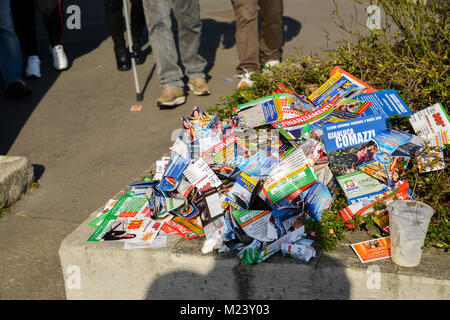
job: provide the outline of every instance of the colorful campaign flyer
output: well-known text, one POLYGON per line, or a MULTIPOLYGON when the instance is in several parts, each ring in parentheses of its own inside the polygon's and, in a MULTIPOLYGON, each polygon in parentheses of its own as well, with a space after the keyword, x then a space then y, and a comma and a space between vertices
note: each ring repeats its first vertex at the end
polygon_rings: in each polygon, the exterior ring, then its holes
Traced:
POLYGON ((364 111, 363 116, 367 116, 377 114, 383 114, 387 118, 397 115, 400 116, 409 116, 413 114, 412 112, 403 100, 393 88, 389 90, 385 90, 372 93, 364 94, 358 96, 354 99, 362 101, 371 102, 371 105, 364 111))
POLYGON ((405 172, 410 159, 416 151, 418 151, 423 145, 422 139, 414 135, 394 129, 390 129, 377 133, 369 143, 362 146, 360 150, 361 157, 357 162, 355 168, 368 174, 376 178, 393 189, 400 181, 405 172))
POLYGON ((356 84, 367 88, 366 93, 370 93, 378 91, 377 90, 369 85, 365 83, 361 80, 357 78, 351 74, 347 72, 341 68, 337 66, 335 66, 332 71, 330 76, 332 76, 336 74, 341 74, 345 76, 348 80, 356 84))
MULTIPOLYGON (((283 96, 286 94, 277 94, 273 95, 267 96, 242 104, 239 105, 233 109, 233 113, 238 113, 243 111, 243 110, 255 107, 261 107, 261 105, 267 102, 274 101, 274 98, 281 97, 279 96, 283 96)), ((281 106, 277 105, 274 107, 280 110, 281 106)))
POLYGON ((258 152, 251 157, 244 160, 238 164, 238 168, 250 175, 257 177, 263 177, 267 176, 270 172, 273 166, 277 164, 279 161, 278 159, 263 153, 258 152))
POLYGON ((384 232, 388 233, 390 232, 389 225, 389 218, 386 210, 384 209, 386 204, 396 198, 402 200, 406 200, 410 198, 411 189, 410 191, 408 180, 399 185, 396 189, 380 194, 368 198, 350 205, 343 209, 338 213, 338 217, 341 217, 345 225, 351 229, 357 228, 356 227, 354 219, 357 214, 360 218, 360 224, 364 223, 367 215, 373 213, 373 220, 384 232), (374 210, 375 204, 381 209, 374 210))
POLYGON ((280 95, 274 98, 274 100, 277 104, 281 106, 282 114, 282 119, 287 119, 299 116, 303 114, 304 113, 299 110, 297 106, 294 106, 293 102, 298 100, 295 97, 290 94, 285 93, 282 95, 280 95))
POLYGON ((202 153, 202 158, 207 162, 213 164, 224 164, 229 163, 235 159, 236 152, 235 151, 236 147, 236 143, 239 138, 233 135, 234 136, 229 136, 224 139, 223 140, 202 153))
POLYGON ((437 103, 412 115, 409 120, 416 134, 421 137, 427 139, 432 137, 436 134, 441 134, 443 135, 442 139, 444 144, 448 144, 450 140, 450 118, 441 103, 437 103))
POLYGON ((409 120, 414 129, 415 133, 427 141, 429 146, 434 148, 434 150, 425 151, 420 153, 418 158, 419 172, 427 172, 444 169, 445 166, 443 150, 446 144, 450 144, 450 118, 441 103, 437 103, 412 115, 409 120))
POLYGON ((309 96, 308 95, 308 99, 318 106, 323 106, 334 99, 335 97, 348 98, 353 98, 363 93, 365 93, 369 90, 368 86, 363 85, 363 83, 356 81, 345 74, 340 72, 336 72, 331 75, 329 79, 320 87, 309 96))
POLYGON ((276 166, 274 168, 263 185, 263 191, 267 200, 273 205, 273 204, 286 197, 292 193, 300 190, 300 192, 308 188, 313 182, 317 180, 317 177, 307 160, 302 150, 301 149, 297 149, 285 158, 276 166))
POLYGON ((273 128, 280 130, 280 133, 286 132, 288 139, 301 139, 304 129, 309 125, 312 132, 320 131, 323 125, 329 123, 336 123, 352 119, 359 117, 359 114, 355 112, 347 112, 336 109, 336 103, 339 99, 334 99, 323 106, 316 109, 316 110, 300 116, 284 120, 275 121, 270 124, 273 128))
POLYGON ((175 190, 178 184, 181 180, 183 175, 184 170, 188 167, 190 160, 190 156, 188 146, 181 139, 177 139, 171 149, 171 155, 161 179, 158 186, 161 190, 166 191, 171 191, 175 190))
POLYGON ((335 103, 335 110, 344 112, 348 112, 357 113, 361 116, 372 104, 372 102, 368 102, 354 99, 337 97, 333 100, 335 103))
POLYGON ((320 220, 322 212, 330 207, 333 200, 333 198, 330 192, 326 186, 319 182, 315 182, 309 189, 305 191, 303 196, 305 207, 304 207, 308 214, 312 216, 315 220, 320 220))
POLYGON ((245 126, 250 128, 254 128, 283 118, 283 112, 281 106, 278 101, 274 100, 274 97, 261 102, 251 107, 243 109, 237 113, 241 123, 245 126))
POLYGON ((133 242, 148 241, 150 244, 158 234, 163 223, 171 219, 172 215, 160 220, 154 220, 149 217, 150 208, 146 197, 123 197, 119 198, 115 206, 107 212, 109 213, 104 219, 101 224, 89 238, 88 241, 122 241, 133 242))
POLYGON ((272 211, 271 217, 269 221, 269 234, 274 236, 277 239, 287 234, 290 229, 294 224, 300 216, 300 211, 296 208, 274 208, 272 211))
POLYGON ((228 194, 225 200, 226 203, 230 204, 233 208, 243 210, 248 209, 253 192, 258 183, 258 181, 254 179, 244 172, 241 172, 229 193, 228 194))
POLYGON ((293 98, 291 106, 291 108, 302 113, 303 114, 308 113, 317 109, 319 107, 308 101, 306 97, 300 95, 293 91, 288 89, 285 86, 281 85, 277 88, 276 93, 286 93, 290 94, 293 98))
POLYGON ((350 245, 359 258, 362 263, 365 263, 378 260, 385 259, 390 257, 390 237, 386 237, 382 238, 379 238, 350 245))
POLYGON ((250 237, 257 240, 264 242, 269 242, 275 240, 277 236, 270 235, 268 227, 269 225, 269 220, 271 217, 271 211, 255 210, 235 210, 232 214, 233 219, 242 230, 250 237))
POLYGON ((321 121, 331 114, 335 110, 333 102, 328 104, 313 111, 309 113, 296 117, 290 119, 275 121, 270 124, 275 129, 283 130, 288 133, 289 137, 293 139, 300 138, 302 134, 302 130, 306 125, 321 121))
POLYGON ((189 240, 196 237, 202 237, 205 235, 202 226, 198 224, 191 220, 186 220, 182 218, 178 217, 174 217, 174 218, 164 223, 161 229, 164 233, 169 234, 177 234, 182 236, 186 239, 189 240))
POLYGON ((208 189, 212 187, 217 187, 221 185, 221 181, 212 170, 201 157, 193 163, 189 165, 183 173, 187 180, 195 187, 201 192, 208 189))
POLYGON ((329 167, 335 176, 338 183, 342 188, 349 203, 355 202, 362 197, 375 194, 380 192, 387 191, 388 187, 378 180, 363 172, 357 170, 356 167, 368 153, 361 152, 362 146, 367 145, 370 140, 379 132, 386 130, 385 118, 381 115, 373 115, 375 116, 363 117, 334 124, 328 124, 323 126, 323 136, 329 159, 329 167))

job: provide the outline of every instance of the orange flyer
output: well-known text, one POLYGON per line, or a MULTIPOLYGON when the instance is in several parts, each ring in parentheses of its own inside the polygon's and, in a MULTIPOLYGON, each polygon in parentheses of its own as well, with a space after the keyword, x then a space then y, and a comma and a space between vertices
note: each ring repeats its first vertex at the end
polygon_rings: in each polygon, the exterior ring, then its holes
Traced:
POLYGON ((350 245, 361 261, 363 263, 369 262, 382 259, 389 258, 390 256, 390 237, 386 237, 382 238, 379 238, 350 245))

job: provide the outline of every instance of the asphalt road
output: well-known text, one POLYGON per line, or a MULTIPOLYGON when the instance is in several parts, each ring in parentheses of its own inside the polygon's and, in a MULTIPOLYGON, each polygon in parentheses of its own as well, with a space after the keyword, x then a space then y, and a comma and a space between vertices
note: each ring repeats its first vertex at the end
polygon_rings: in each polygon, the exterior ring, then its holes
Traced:
MULTIPOLYGON (((145 95, 142 111, 131 112, 130 107, 135 104, 135 90, 132 72, 116 71, 112 41, 108 36, 104 20, 103 1, 64 1, 64 12, 71 3, 81 8, 81 30, 64 30, 64 46, 71 64, 70 69, 60 73, 52 69, 46 32, 39 17, 38 37, 41 54, 43 78, 29 81, 35 92, 32 97, 18 101, 8 100, 0 93, 0 155, 26 156, 33 164, 41 188, 29 192, 0 219, 0 299, 65 299, 64 284, 58 254, 60 242, 94 211, 146 169, 166 152, 171 144, 171 132, 180 126, 180 116, 188 114, 195 105, 205 110, 217 103, 220 97, 229 96, 238 84, 233 72, 238 62, 234 37, 235 27, 231 3, 223 0, 201 0, 203 31, 201 53, 208 61, 207 72, 212 95, 205 97, 189 96, 186 104, 170 110, 161 110, 153 103, 160 94, 159 82, 150 45, 146 45, 148 55, 145 64, 138 67, 139 79, 145 95), (232 82, 224 81, 231 78, 232 82)), ((327 46, 327 35, 332 41, 344 37, 330 17, 334 7, 332 0, 285 0, 284 31, 285 40, 284 55, 288 55, 301 48, 303 54, 318 53, 327 46)), ((339 5, 345 20, 349 22, 354 13, 352 0, 340 0, 339 5)), ((360 18, 367 19, 360 10, 360 18)))

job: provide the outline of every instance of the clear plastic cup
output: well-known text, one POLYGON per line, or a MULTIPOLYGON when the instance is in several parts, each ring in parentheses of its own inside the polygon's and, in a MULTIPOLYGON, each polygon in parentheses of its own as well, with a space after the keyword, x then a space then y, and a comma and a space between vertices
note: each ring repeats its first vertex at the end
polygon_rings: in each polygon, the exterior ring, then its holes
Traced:
POLYGON ((409 267, 417 266, 420 262, 424 243, 429 223, 434 211, 429 205, 421 202, 410 200, 398 200, 390 202, 387 206, 387 210, 389 217, 390 241, 390 247, 391 260, 395 263, 402 266, 409 267))

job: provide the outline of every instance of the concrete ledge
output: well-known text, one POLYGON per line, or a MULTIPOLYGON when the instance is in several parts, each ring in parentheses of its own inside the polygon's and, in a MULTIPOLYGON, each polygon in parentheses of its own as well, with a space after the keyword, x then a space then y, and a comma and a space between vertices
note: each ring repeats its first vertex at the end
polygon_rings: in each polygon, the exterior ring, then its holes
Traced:
POLYGON ((0 156, 0 206, 10 206, 19 199, 22 194, 25 193, 34 176, 32 164, 24 157, 8 156, 0 156))
POLYGON ((441 300, 450 298, 449 255, 441 250, 426 249, 423 254, 421 264, 413 268, 400 267, 388 259, 362 264, 348 245, 369 239, 368 235, 362 232, 349 232, 336 250, 330 253, 317 252, 316 258, 307 263, 283 256, 280 252, 258 265, 249 266, 242 263, 235 252, 223 253, 214 252, 206 255, 201 254, 202 239, 185 240, 177 236, 168 236, 167 247, 154 249, 123 250, 123 243, 87 242, 88 237, 94 232, 94 228, 87 224, 96 216, 94 213, 73 232, 64 239, 59 250, 61 265, 64 276, 67 299, 188 299, 192 300, 251 299, 415 299, 436 299, 441 300))

